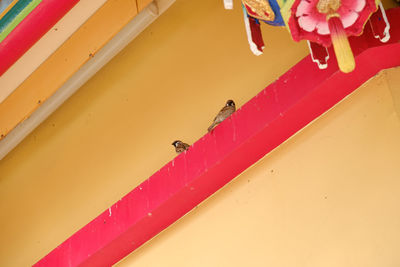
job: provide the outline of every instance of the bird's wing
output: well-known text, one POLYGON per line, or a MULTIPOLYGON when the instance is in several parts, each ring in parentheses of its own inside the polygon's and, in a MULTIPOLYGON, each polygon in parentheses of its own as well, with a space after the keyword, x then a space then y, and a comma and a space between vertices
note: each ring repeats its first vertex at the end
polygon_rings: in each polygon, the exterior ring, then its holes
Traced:
POLYGON ((223 121, 224 117, 224 113, 225 114, 228 107, 226 106, 224 106, 219 112, 214 119, 214 122, 219 122, 223 121))
POLYGON ((223 118, 224 119, 225 119, 232 114, 235 110, 235 108, 231 106, 225 106, 222 110, 221 108, 220 114, 223 118))

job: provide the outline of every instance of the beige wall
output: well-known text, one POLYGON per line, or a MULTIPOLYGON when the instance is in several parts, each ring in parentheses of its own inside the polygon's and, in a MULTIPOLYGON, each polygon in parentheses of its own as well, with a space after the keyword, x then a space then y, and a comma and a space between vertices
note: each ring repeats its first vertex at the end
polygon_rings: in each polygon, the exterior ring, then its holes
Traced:
MULTIPOLYGON (((263 266, 286 267, 299 266, 320 267, 355 266, 372 267, 400 267, 400 216, 399 212, 400 194, 400 121, 394 107, 391 93, 385 76, 400 77, 400 67, 370 81, 334 108, 257 163, 178 222, 119 263, 118 267, 139 266, 200 266, 263 266)), ((400 82, 395 90, 400 93, 400 82)))
MULTIPOLYGON (((195 1, 180 0, 174 5, 96 75, 5 158, 0 161, 0 266, 27 266, 34 263, 148 177, 176 155, 170 143, 178 137, 192 144, 205 133, 210 121, 228 98, 234 99, 240 106, 277 78, 308 53, 306 45, 292 42, 285 29, 262 26, 267 47, 264 56, 254 57, 249 50, 238 3, 233 11, 224 11, 222 1, 213 0, 195 1)), ((313 238, 301 231, 303 227, 321 230, 316 235, 329 242, 328 236, 345 229, 341 240, 350 246, 344 235, 349 229, 344 226, 344 219, 347 215, 359 218, 354 211, 357 202, 365 216, 374 214, 368 207, 376 208, 388 203, 387 209, 382 209, 383 215, 374 217, 363 229, 374 222, 378 228, 386 222, 385 228, 374 232, 378 237, 389 233, 396 238, 396 232, 390 232, 390 223, 396 223, 396 214, 391 212, 389 198, 398 199, 390 193, 397 189, 390 179, 394 172, 390 167, 395 159, 381 160, 382 156, 395 152, 396 145, 388 142, 398 131, 393 109, 382 86, 366 95, 380 92, 384 95, 360 98, 365 90, 358 92, 353 104, 332 113, 336 114, 332 120, 324 118, 259 163, 268 168, 254 168, 247 172, 252 177, 237 180, 185 219, 155 240, 154 248, 147 245, 129 260, 153 266, 189 265, 189 261, 198 259, 197 263, 225 261, 227 249, 242 249, 239 254, 233 250, 229 257, 240 263, 236 255, 243 255, 243 260, 267 253, 258 241, 273 240, 268 247, 289 250, 299 244, 299 253, 313 247, 335 252, 329 244, 312 242, 313 238), (216 228, 202 230, 205 239, 198 241, 189 234, 185 236, 186 247, 176 247, 186 253, 175 254, 176 250, 164 251, 162 243, 174 236, 183 238, 182 232, 197 229, 188 226, 188 222, 216 228), (370 159, 380 158, 373 164, 366 162, 373 170, 363 178, 357 171, 368 172, 362 160, 370 150, 375 151, 370 159), (264 225, 266 221, 281 229, 286 239, 278 238, 280 232, 271 228, 271 232, 255 232, 258 224, 264 225), (239 222, 252 233, 241 232, 233 243, 226 242, 239 222), (352 119, 352 124, 326 131, 330 121, 352 119), (374 185, 376 167, 387 165, 382 176, 386 183, 374 185), (375 135, 387 143, 364 146, 375 135), (340 171, 349 156, 354 154, 355 163, 347 166, 345 171, 340 171), (212 216, 214 222, 194 215, 201 211, 212 216), (368 109, 368 104, 379 101, 383 108, 368 109), (363 192, 364 202, 352 191, 360 187, 363 192), (257 210, 254 202, 263 202, 264 213, 257 210), (320 161, 309 169, 306 163, 312 160, 320 161), (225 213, 222 217, 215 213, 220 205, 225 213), (319 214, 326 214, 320 221, 311 219, 319 214), (367 117, 356 111, 365 106, 367 117), (365 192, 372 187, 377 191, 370 196, 365 192), (157 265, 149 264, 152 258, 161 260, 157 265), (273 184, 256 187, 257 181, 273 184), (319 196, 328 198, 319 203, 319 196), (325 161, 321 154, 331 156, 325 161), (246 207, 240 214, 238 206, 246 207), (325 135, 318 137, 319 128, 325 135), (297 223, 289 224, 289 220, 295 219, 297 223), (358 181, 348 179, 350 174, 358 181), (359 180, 368 182, 360 186, 359 180), (323 228, 325 223, 333 229, 323 228), (385 124, 389 117, 393 122, 385 124), (345 112, 351 112, 349 119, 345 112), (213 257, 220 254, 225 257, 213 257), (291 212, 294 206, 296 213, 291 212)), ((389 253, 395 247, 389 244, 379 249, 389 253)), ((304 254, 314 260, 310 254, 326 259, 327 253, 304 254)), ((294 260, 289 255, 282 260, 294 260)))

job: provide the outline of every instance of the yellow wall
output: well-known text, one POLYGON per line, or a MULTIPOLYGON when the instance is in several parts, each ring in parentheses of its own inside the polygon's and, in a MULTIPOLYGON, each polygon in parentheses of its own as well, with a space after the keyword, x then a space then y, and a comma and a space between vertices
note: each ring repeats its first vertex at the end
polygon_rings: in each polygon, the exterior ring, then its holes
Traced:
MULTIPOLYGON (((296 63, 308 53, 306 45, 293 43, 285 29, 262 26, 267 48, 263 56, 256 57, 251 54, 246 40, 241 11, 237 2, 234 11, 224 11, 222 2, 213 0, 195 1, 178 1, 174 5, 96 75, 5 158, 0 163, 0 266, 27 266, 34 263, 148 177, 176 155, 170 142, 178 138, 191 143, 204 135, 212 118, 228 98, 235 99, 239 107, 296 63)), ((380 152, 373 157, 395 151, 398 144, 374 144, 363 148, 364 144, 375 135, 387 141, 398 131, 386 91, 378 88, 367 93, 358 92, 352 104, 340 109, 331 120, 325 118, 299 135, 265 159, 255 168, 246 173, 250 179, 238 179, 208 203, 213 203, 207 211, 206 204, 182 221, 155 240, 153 249, 148 244, 130 260, 147 263, 151 266, 172 266, 162 263, 174 260, 188 262, 201 256, 203 260, 227 260, 211 256, 229 248, 241 248, 242 261, 258 253, 266 253, 263 247, 257 245, 259 240, 264 241, 265 233, 258 232, 247 235, 244 231, 234 242, 225 244, 224 239, 234 235, 230 232, 241 221, 241 227, 256 231, 256 225, 274 222, 276 227, 282 227, 286 240, 275 238, 279 231, 269 232, 272 247, 289 249, 307 242, 308 235, 300 235, 302 227, 313 228, 312 214, 322 212, 327 220, 320 220, 319 237, 346 228, 341 224, 329 224, 331 229, 322 227, 326 221, 343 222, 346 215, 357 217, 356 204, 347 201, 359 203, 360 211, 368 214, 369 205, 374 207, 391 202, 384 199, 397 197, 391 194, 396 188, 385 172, 380 179, 386 179, 384 184, 374 184, 375 173, 361 177, 356 171, 366 170, 361 160, 370 149, 380 152), (211 234, 205 227, 202 233, 219 247, 210 246, 207 239, 200 240, 201 251, 192 245, 178 248, 188 252, 185 258, 174 256, 175 251, 168 251, 172 258, 166 258, 166 251, 159 252, 166 237, 176 230, 178 239, 189 225, 197 221, 216 227, 211 234), (365 205, 352 190, 372 188, 359 183, 365 180, 379 190, 369 200, 364 190, 365 205), (356 163, 345 168, 348 172, 339 172, 338 160, 350 157, 355 154, 356 163), (357 107, 368 111, 362 125, 346 116, 345 110, 357 118, 357 107), (261 198, 267 198, 262 206, 269 209, 265 213, 256 212, 250 204, 261 198), (353 120, 349 125, 325 131, 330 121, 353 120), (262 187, 255 187, 257 180, 272 183, 277 176, 283 177, 280 184, 271 184, 264 193, 262 187), (307 206, 326 192, 328 199, 324 202, 330 209, 324 210, 324 206, 307 206), (212 215, 213 222, 192 216, 200 211, 212 215), (223 205, 226 213, 218 217, 213 207, 223 205), (323 161, 322 156, 328 144, 331 159, 323 161), (369 104, 379 101, 383 109, 368 109, 369 104), (307 160, 318 160, 316 167, 307 168, 307 160), (150 259, 158 257, 162 262, 156 265, 149 264, 150 259), (285 207, 277 210, 274 217, 269 217, 270 209, 285 207), (265 173, 265 166, 274 168, 274 174, 265 173), (247 208, 238 214, 238 205, 243 205, 247 208), (296 193, 311 196, 301 200, 296 193), (289 224, 288 218, 297 219, 296 224, 289 224), (241 198, 232 199, 231 190, 233 195, 241 194, 241 198), (247 247, 238 241, 245 237, 247 247), (319 136, 318 127, 327 135, 319 136), (389 119, 393 120, 392 124, 381 124, 389 119), (231 218, 233 223, 227 226, 225 221, 231 218), (349 173, 358 180, 349 180, 349 173), (385 198, 377 202, 380 193, 385 198), (296 213, 291 214, 293 203, 296 213), (255 215, 252 220, 247 214, 255 215)), ((381 211, 386 216, 367 223, 384 222, 391 214, 389 208, 381 211)), ((394 163, 380 159, 377 166, 394 163)), ((393 246, 381 246, 387 254, 393 246)), ((310 247, 320 248, 323 244, 314 243, 310 247)), ((390 225, 385 225, 384 233, 389 233, 390 225)), ((375 172, 377 167, 368 161, 375 172)), ((192 242, 188 234, 185 242, 192 242)), ((313 254, 324 259, 324 254, 313 254)))
MULTIPOLYGON (((117 267, 140 266, 238 266, 266 266, 283 267, 296 266, 323 267, 352 266, 375 267, 380 266, 391 267, 400 266, 400 216, 399 211, 400 191, 400 122, 387 81, 400 76, 400 68, 382 74, 367 83, 327 113, 265 157, 182 219, 119 263, 117 267)), ((397 82, 395 90, 400 93, 400 82, 397 82)))

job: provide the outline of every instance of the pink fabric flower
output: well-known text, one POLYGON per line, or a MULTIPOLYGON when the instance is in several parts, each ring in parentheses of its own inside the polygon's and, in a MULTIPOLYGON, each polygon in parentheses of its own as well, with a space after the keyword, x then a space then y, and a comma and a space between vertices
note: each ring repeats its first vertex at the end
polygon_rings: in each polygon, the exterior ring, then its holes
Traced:
MULTIPOLYGON (((289 21, 289 25, 294 40, 298 41, 304 39, 312 41, 328 46, 330 45, 330 41, 328 24, 326 18, 326 14, 322 14, 318 12, 317 7, 319 0, 296 0, 292 7, 292 15, 289 21)), ((377 8, 374 0, 341 0, 341 4, 337 12, 339 14, 347 35, 357 35, 361 34, 365 23, 369 17, 377 8)))

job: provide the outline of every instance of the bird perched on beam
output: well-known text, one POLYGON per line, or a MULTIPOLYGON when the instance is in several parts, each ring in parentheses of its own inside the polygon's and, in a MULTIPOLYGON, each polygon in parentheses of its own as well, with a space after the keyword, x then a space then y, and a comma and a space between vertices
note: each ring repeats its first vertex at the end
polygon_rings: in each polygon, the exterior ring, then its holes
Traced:
POLYGON ((209 128, 208 127, 208 132, 212 131, 214 127, 215 127, 220 123, 230 116, 232 114, 235 112, 236 108, 235 104, 233 100, 228 100, 225 105, 220 111, 215 118, 213 122, 209 128))
POLYGON ((172 143, 172 144, 175 148, 176 152, 179 154, 183 152, 184 151, 189 149, 190 145, 187 144, 179 140, 177 140, 172 143))

